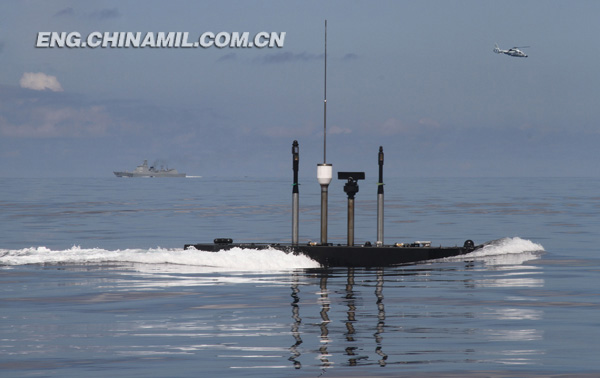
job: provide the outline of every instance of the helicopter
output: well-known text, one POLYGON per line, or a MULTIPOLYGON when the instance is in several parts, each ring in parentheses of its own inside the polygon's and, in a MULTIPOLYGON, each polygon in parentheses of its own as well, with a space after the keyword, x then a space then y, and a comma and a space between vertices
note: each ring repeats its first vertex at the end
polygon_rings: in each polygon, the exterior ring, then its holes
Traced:
POLYGON ((496 43, 493 51, 498 54, 502 53, 510 56, 517 57, 527 57, 529 56, 522 51, 518 49, 522 48, 527 48, 530 46, 515 47, 505 50, 500 49, 497 43, 496 43))

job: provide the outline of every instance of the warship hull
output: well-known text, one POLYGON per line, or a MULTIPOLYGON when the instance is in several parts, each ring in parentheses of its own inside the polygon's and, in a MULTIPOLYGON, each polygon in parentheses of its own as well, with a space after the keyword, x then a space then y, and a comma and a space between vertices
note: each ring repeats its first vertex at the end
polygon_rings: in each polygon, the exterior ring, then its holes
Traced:
POLYGON ((116 177, 126 177, 130 178, 145 177, 186 177, 186 173, 182 173, 154 172, 144 173, 126 172, 128 171, 122 172, 116 172, 116 171, 112 173, 114 173, 116 177))

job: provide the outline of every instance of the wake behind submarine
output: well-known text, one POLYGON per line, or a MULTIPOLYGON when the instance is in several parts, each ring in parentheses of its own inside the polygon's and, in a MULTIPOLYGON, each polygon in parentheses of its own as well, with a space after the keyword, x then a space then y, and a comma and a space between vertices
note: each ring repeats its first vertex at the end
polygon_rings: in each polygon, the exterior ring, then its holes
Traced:
POLYGON ((430 241, 417 241, 409 244, 397 243, 385 246, 383 233, 384 205, 384 197, 383 170, 384 158, 383 147, 379 148, 378 160, 379 168, 379 179, 377 185, 377 240, 374 245, 369 242, 358 245, 354 244, 354 207, 355 195, 359 192, 358 180, 365 180, 365 172, 338 172, 338 179, 347 181, 343 188, 348 198, 347 241, 346 245, 329 243, 327 239, 327 220, 328 186, 332 178, 332 165, 324 163, 317 166, 318 181, 321 186, 321 243, 312 242, 305 244, 300 244, 298 240, 299 190, 298 180, 299 158, 299 145, 295 139, 292 145, 293 167, 292 211, 292 239, 290 244, 274 243, 233 243, 232 238, 217 238, 211 243, 185 244, 184 249, 194 249, 202 251, 216 252, 229 250, 233 248, 253 249, 258 250, 271 248, 289 253, 305 255, 319 263, 324 267, 385 267, 456 256, 466 254, 482 248, 484 244, 476 246, 472 240, 466 240, 463 246, 445 247, 432 247, 430 241))

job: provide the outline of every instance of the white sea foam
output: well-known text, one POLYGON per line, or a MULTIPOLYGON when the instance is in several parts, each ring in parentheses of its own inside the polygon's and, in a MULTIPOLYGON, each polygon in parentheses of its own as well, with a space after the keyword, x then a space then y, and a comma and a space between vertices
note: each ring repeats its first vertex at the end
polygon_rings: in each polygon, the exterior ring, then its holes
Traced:
POLYGON ((491 256, 507 254, 515 254, 527 252, 540 252, 544 251, 543 246, 528 240, 517 237, 508 237, 486 243, 483 248, 471 253, 470 256, 475 257, 491 256))
POLYGON ((488 242, 482 248, 468 254, 451 258, 445 259, 447 261, 459 261, 470 260, 481 261, 488 265, 520 265, 527 261, 539 259, 541 254, 544 250, 543 246, 526 239, 515 237, 504 238, 488 242))
POLYGON ((108 250, 97 248, 87 249, 76 246, 65 250, 54 250, 44 247, 35 247, 16 250, 0 249, 0 265, 11 266, 33 264, 77 264, 100 263, 172 264, 210 267, 214 270, 247 271, 273 271, 319 267, 318 263, 303 255, 288 254, 274 249, 259 250, 235 248, 217 253, 193 250, 171 249, 158 248, 154 249, 140 249, 108 250))

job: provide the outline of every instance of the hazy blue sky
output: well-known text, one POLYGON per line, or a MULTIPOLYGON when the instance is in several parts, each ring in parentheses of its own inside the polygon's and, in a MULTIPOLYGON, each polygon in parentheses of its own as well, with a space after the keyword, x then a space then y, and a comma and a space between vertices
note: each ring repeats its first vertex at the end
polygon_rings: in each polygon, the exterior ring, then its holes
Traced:
POLYGON ((315 177, 317 164, 322 162, 324 20, 328 19, 328 162, 337 170, 361 170, 376 176, 378 147, 383 144, 388 176, 600 176, 600 37, 600 1, 325 1, 224 1, 3 1, 0 6, 0 177, 45 176, 111 176, 113 170, 131 170, 145 159, 162 162, 191 175, 291 177, 291 143, 296 138, 300 144, 302 177, 315 177), (283 48, 157 48, 35 48, 37 33, 46 31, 69 32, 188 32, 192 41, 205 32, 286 32, 283 48), (528 45, 529 58, 516 58, 492 53, 496 41, 503 48, 528 45))

